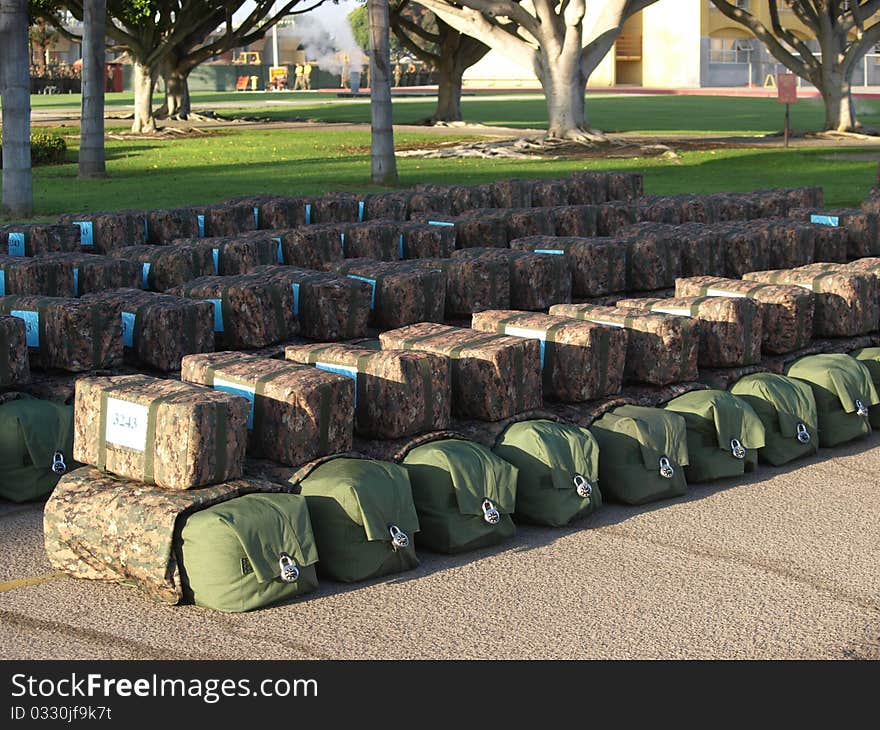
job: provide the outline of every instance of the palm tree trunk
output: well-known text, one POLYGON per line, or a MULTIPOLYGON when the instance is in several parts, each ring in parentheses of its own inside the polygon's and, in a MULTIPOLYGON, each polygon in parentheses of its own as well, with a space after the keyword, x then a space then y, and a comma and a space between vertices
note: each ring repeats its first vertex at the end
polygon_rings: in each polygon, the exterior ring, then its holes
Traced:
POLYGON ((27 0, 0 0, 0 90, 2 97, 2 210, 14 217, 30 217, 33 213, 33 200, 30 143, 30 91, 27 0))
POLYGON ((394 147, 392 116, 390 47, 389 42, 390 23, 389 0, 368 0, 367 4, 370 30, 370 44, 371 134, 371 177, 374 183, 385 185, 396 185, 398 177, 394 147))
POLYGON ((84 4, 84 17, 82 86, 81 135, 78 172, 80 179, 106 176, 104 138, 105 49, 104 33, 106 10, 106 0, 87 0, 84 4))

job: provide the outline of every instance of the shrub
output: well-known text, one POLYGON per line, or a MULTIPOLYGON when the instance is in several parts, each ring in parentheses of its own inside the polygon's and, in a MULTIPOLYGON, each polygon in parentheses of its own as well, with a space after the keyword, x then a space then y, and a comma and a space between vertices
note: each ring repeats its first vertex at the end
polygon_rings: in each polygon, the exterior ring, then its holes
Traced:
MULTIPOLYGON (((33 166, 60 163, 66 160, 67 145, 65 139, 56 135, 40 131, 31 132, 30 140, 31 146, 31 160, 33 166)), ((2 151, 0 151, 0 167, 2 167, 2 151)), ((0 143, 2 143, 2 130, 0 130, 0 143)))

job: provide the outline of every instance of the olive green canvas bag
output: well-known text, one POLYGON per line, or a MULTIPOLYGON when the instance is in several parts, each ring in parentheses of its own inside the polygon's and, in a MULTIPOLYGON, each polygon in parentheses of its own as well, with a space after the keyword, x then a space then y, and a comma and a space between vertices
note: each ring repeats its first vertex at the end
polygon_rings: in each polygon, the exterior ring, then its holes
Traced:
POLYGON ((518 471, 516 508, 515 515, 518 520, 549 526, 562 526, 593 513, 603 503, 599 487, 599 445, 588 430, 576 426, 545 420, 531 420, 514 423, 504 431, 493 450, 495 454, 516 467, 518 471))
POLYGON ((689 464, 684 470, 688 483, 703 482, 729 477, 742 476, 746 470, 754 470, 758 460, 757 450, 765 445, 764 426, 749 405, 728 392, 720 390, 700 390, 686 393, 668 402, 664 408, 683 416, 687 430, 687 444, 689 464))
POLYGON ((79 466, 72 461, 73 433, 73 407, 25 396, 7 401, 0 406, 0 497, 15 502, 23 502, 45 498, 51 493, 60 477, 68 470, 79 466))
MULTIPOLYGON (((868 348, 864 348, 852 353, 852 356, 867 367, 871 375, 872 380, 876 388, 880 388, 880 347, 872 347, 868 348)), ((869 421, 873 429, 880 428, 880 406, 869 406, 869 421)))
POLYGON ((249 611, 311 592, 318 586, 315 565, 318 555, 305 498, 291 494, 264 494, 256 493, 239 497, 188 515, 183 523, 177 548, 184 598, 198 605, 225 612, 249 611))
POLYGON ((730 390, 735 396, 749 405, 764 425, 765 431, 765 446, 758 450, 759 461, 775 466, 781 466, 794 460, 817 452, 819 446, 817 409, 812 389, 805 382, 781 375, 770 373, 759 373, 743 377, 731 386, 730 390))
POLYGON ((420 527, 419 544, 439 553, 458 553, 499 543, 515 534, 515 528, 511 515, 515 507, 517 495, 517 469, 495 455, 488 449, 476 443, 459 439, 448 439, 428 443, 411 450, 402 461, 409 477, 420 527))
POLYGON ((819 354, 798 359, 788 367, 786 374, 807 383, 811 387, 816 402, 820 445, 827 448, 870 435, 869 408, 880 403, 869 369, 865 364, 848 355, 840 354, 819 354))
POLYGON ((384 461, 338 457, 320 465, 301 482, 301 493, 306 497, 320 558, 318 565, 319 572, 337 580, 348 582, 358 581, 407 570, 418 566, 413 536, 420 530, 407 471, 404 467, 384 461))
POLYGON ((684 468, 688 463, 686 427, 684 419, 678 414, 662 409, 625 405, 614 409, 592 424, 590 430, 598 443, 600 451, 599 474, 603 497, 610 500, 636 505, 685 494, 687 490, 684 468))

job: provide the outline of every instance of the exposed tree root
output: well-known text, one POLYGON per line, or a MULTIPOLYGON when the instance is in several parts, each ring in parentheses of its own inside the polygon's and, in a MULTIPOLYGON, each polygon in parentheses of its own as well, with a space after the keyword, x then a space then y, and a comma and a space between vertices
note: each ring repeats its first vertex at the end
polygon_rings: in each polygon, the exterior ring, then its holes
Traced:
POLYGON ((558 130, 550 129, 545 138, 550 142, 560 141, 571 142, 588 145, 605 144, 609 144, 610 140, 602 131, 592 128, 578 128, 566 130, 560 133, 558 130))

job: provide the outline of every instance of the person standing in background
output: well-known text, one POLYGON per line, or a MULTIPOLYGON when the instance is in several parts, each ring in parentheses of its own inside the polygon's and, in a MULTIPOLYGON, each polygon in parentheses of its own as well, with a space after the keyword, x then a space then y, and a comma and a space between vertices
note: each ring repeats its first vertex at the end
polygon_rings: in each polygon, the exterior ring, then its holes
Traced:
POLYGON ((302 64, 297 63, 295 67, 295 80, 293 90, 302 90, 303 86, 303 68, 302 64))
POLYGON ((303 90, 311 90, 311 81, 312 65, 307 60, 303 68, 303 72, 302 76, 303 82, 303 90))

